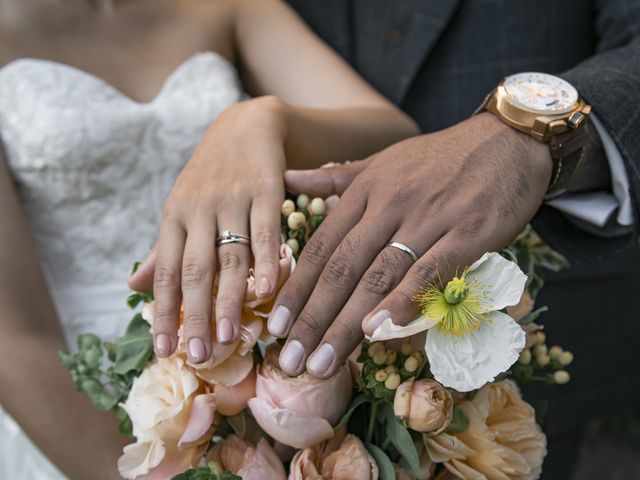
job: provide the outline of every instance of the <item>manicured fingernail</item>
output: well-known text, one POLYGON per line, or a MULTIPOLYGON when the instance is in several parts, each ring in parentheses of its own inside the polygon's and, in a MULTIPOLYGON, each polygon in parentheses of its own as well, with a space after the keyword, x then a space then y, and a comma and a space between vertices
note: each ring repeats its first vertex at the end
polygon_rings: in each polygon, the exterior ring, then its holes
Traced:
POLYGON ((155 348, 156 354, 160 357, 164 357, 169 355, 170 349, 170 340, 168 335, 164 333, 160 333, 155 336, 155 348))
POLYGON ((387 319, 391 319, 391 311, 384 309, 377 312, 369 318, 364 322, 363 329, 367 335, 372 335, 377 328, 387 319))
POLYGON ((297 340, 290 340, 281 352, 279 359, 280 365, 283 370, 290 374, 296 374, 304 357, 304 346, 297 340))
POLYGON ((234 336, 234 330, 232 322, 228 318, 223 318, 217 321, 218 325, 217 331, 218 337, 219 342, 224 343, 231 342, 234 336))
POLYGON ((274 336, 278 337, 282 337, 286 336, 290 327, 291 321, 291 314, 289 310, 284 306, 280 305, 273 311, 269 317, 268 324, 268 329, 270 333, 274 336))
POLYGON ((256 292, 258 296, 263 297, 269 295, 271 292, 271 284, 268 278, 264 276, 263 275, 258 281, 256 288, 256 292))
POLYGON ((325 375, 334 362, 336 358, 335 350, 331 344, 327 343, 323 343, 310 357, 307 364, 308 370, 317 375, 325 375))
POLYGON ((205 349, 204 342, 199 338, 194 337, 190 339, 188 343, 189 355, 194 362, 199 363, 203 361, 205 357, 205 349))

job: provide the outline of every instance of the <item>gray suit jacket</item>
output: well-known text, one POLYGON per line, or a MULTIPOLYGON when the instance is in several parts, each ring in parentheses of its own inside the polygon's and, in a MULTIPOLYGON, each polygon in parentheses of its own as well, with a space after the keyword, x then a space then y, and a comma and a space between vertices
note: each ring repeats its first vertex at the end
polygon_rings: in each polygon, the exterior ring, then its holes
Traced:
POLYGON ((638 244, 638 215, 640 203, 640 0, 288 0, 316 32, 345 58, 376 88, 410 114, 425 132, 441 129, 467 118, 501 79, 508 74, 525 71, 538 71, 559 74, 573 83, 587 100, 612 136, 624 159, 632 187, 636 226, 632 234, 610 239, 591 235, 572 225, 561 215, 544 206, 533 223, 545 239, 575 262, 597 260, 638 244))
POLYGON ((371 84, 413 116, 425 132, 441 129, 467 118, 505 74, 526 71, 540 71, 564 75, 590 103, 622 153, 631 183, 636 222, 632 235, 610 239, 597 237, 572 226, 562 215, 543 207, 533 223, 545 239, 573 260, 573 268, 558 275, 550 275, 540 301, 552 308, 544 319, 550 344, 558 342, 576 353, 576 362, 571 366, 572 380, 567 386, 551 388, 544 394, 552 400, 549 427, 551 436, 580 427, 587 416, 603 413, 635 401, 640 395, 640 376, 636 372, 640 301, 640 252, 637 248, 640 195, 640 0, 288 0, 313 29, 357 69, 371 84), (605 257, 625 249, 625 253, 604 261, 605 257))

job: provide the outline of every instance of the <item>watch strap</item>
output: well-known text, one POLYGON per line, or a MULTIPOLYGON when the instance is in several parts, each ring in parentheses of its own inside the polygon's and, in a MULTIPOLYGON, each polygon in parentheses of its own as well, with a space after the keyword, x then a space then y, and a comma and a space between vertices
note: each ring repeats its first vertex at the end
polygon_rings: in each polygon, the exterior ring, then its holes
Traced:
POLYGON ((567 192, 569 181, 583 158, 585 149, 589 142, 589 136, 587 130, 582 127, 551 137, 549 145, 553 167, 551 179, 545 198, 547 200, 555 198, 567 192))

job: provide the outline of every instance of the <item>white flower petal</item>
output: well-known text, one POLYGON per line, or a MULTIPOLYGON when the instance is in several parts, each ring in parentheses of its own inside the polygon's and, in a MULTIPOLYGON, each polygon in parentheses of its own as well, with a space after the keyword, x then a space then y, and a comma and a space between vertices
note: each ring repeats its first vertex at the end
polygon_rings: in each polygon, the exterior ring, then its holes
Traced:
POLYGON ((508 306, 516 305, 519 301, 523 293, 527 279, 527 277, 518 266, 517 264, 504 258, 499 253, 491 252, 485 254, 477 261, 469 267, 469 278, 474 279, 477 283, 487 294, 480 299, 481 306, 483 307, 483 313, 496 310, 500 310, 508 306))
POLYGON ((405 326, 400 326, 393 323, 391 318, 385 319, 381 325, 374 331, 373 335, 365 337, 372 342, 383 341, 398 338, 403 338, 411 336, 424 331, 436 325, 441 320, 430 318, 422 315, 405 326))
POLYGON ((496 376, 505 371, 516 361, 525 345, 525 334, 521 327, 510 317, 500 312, 491 312, 478 329, 467 335, 457 336, 442 333, 439 328, 431 329, 427 335, 426 352, 430 363, 430 367, 435 379, 447 387, 453 388, 461 392, 467 392, 481 387, 485 384, 494 380, 496 376))

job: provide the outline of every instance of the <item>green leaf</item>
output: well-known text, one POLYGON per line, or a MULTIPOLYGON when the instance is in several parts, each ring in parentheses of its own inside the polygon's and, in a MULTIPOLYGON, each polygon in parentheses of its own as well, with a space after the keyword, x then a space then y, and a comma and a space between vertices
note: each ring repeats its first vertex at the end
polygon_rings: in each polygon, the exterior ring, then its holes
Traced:
POLYGON ((393 407, 390 403, 385 403, 381 405, 382 407, 382 413, 385 420, 385 431, 388 438, 391 443, 405 459, 415 474, 419 476, 420 470, 419 459, 419 455, 409 431, 394 414, 393 407))
POLYGON ((451 434, 461 433, 467 429, 469 425, 469 420, 462 410, 455 408, 453 412, 453 416, 451 421, 446 431, 451 434))
POLYGON ((395 470, 391 461, 385 452, 377 446, 367 442, 366 447, 371 454, 375 460, 378 466, 379 472, 379 476, 380 480, 396 480, 395 470))
POLYGON ((371 403, 372 399, 363 394, 358 394, 352 401, 348 409, 338 424, 334 427, 334 431, 337 431, 347 425, 352 415, 358 407, 366 403, 371 403))
POLYGON ((74 368, 77 362, 76 355, 67 351, 58 351, 58 360, 61 365, 66 369, 70 369, 74 368))
POLYGON ((78 348, 82 351, 94 346, 100 346, 100 339, 96 335, 87 333, 88 334, 80 334, 77 338, 77 342, 78 348))
POLYGON ((147 363, 151 357, 153 352, 153 340, 149 325, 140 314, 136 314, 128 326, 124 336, 118 338, 115 343, 116 359, 114 369, 115 373, 124 375, 132 371, 141 371, 147 363))
POLYGON ((533 322, 543 313, 549 310, 547 306, 543 306, 533 311, 528 314, 518 322, 520 325, 524 326, 529 324, 533 322))

